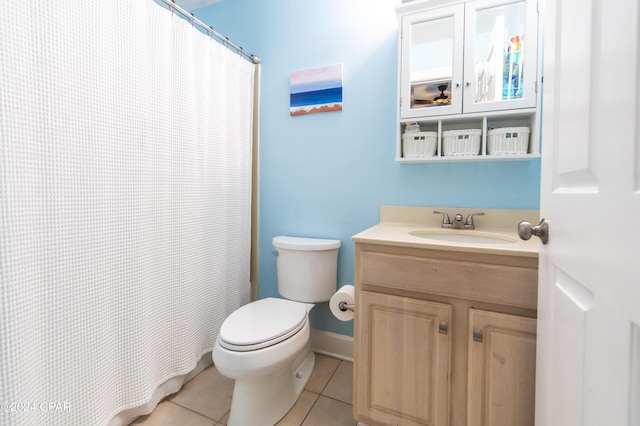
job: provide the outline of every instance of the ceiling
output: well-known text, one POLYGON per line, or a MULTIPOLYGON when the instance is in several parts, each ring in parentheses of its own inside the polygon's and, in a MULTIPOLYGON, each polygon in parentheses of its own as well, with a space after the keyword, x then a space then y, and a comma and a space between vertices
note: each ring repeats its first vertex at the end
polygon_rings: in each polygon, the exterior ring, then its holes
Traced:
POLYGON ((175 3, 181 7, 189 11, 192 11, 198 8, 210 5, 217 2, 222 0, 175 0, 175 3))

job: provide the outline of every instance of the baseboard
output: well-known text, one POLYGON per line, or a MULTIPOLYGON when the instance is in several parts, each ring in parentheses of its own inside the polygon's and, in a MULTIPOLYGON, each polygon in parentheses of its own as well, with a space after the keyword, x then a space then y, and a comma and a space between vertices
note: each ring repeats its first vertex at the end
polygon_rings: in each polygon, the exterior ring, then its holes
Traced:
POLYGON ((353 337, 315 329, 311 329, 311 345, 314 352, 347 361, 353 362, 353 337))

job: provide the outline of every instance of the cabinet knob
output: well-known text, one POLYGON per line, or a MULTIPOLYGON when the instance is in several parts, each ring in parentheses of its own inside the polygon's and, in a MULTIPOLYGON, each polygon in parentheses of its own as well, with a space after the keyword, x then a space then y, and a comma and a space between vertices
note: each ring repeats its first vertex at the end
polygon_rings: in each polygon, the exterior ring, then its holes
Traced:
POLYGON ((466 87, 470 87, 471 86, 471 82, 470 81, 466 81, 465 85, 466 87))
POLYGON ((461 82, 456 82, 455 86, 456 88, 460 88, 461 86, 461 82))

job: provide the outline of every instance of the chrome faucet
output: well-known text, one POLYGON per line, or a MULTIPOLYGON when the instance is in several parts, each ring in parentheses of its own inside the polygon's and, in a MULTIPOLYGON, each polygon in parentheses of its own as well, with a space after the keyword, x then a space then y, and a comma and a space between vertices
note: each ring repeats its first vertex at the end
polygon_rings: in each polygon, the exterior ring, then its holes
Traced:
POLYGON ((443 216, 443 221, 441 227, 444 228, 451 228, 452 226, 449 216, 447 213, 438 211, 433 211, 433 214, 442 214, 443 216))
POLYGON ((467 218, 465 223, 464 228, 469 229, 475 229, 475 224, 473 218, 475 216, 484 216, 485 214, 484 212, 480 212, 480 213, 469 214, 467 218))
POLYGON ((442 228, 465 229, 475 229, 475 224, 473 218, 475 216, 482 216, 486 214, 484 212, 469 214, 467 217, 466 221, 463 221, 463 216, 458 213, 454 216, 454 220, 452 223, 449 216, 447 213, 438 211, 433 211, 434 214, 442 214, 443 216, 442 228))
POLYGON ((463 216, 459 213, 455 215, 454 220, 451 227, 455 229, 463 229, 465 228, 465 224, 463 221, 463 216))

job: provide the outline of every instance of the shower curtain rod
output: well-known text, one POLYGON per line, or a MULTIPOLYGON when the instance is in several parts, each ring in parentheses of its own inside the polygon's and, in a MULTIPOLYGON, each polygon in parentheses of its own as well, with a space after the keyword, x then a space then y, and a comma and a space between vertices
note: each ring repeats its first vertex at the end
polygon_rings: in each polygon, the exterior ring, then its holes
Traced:
POLYGON ((260 64, 260 58, 247 52, 241 47, 233 43, 226 37, 220 34, 213 29, 213 27, 207 25, 198 19, 190 12, 177 5, 174 0, 160 0, 171 9, 180 14, 187 19, 193 24, 198 26, 205 30, 209 35, 218 39, 224 44, 231 47, 247 59, 256 64, 260 64))

